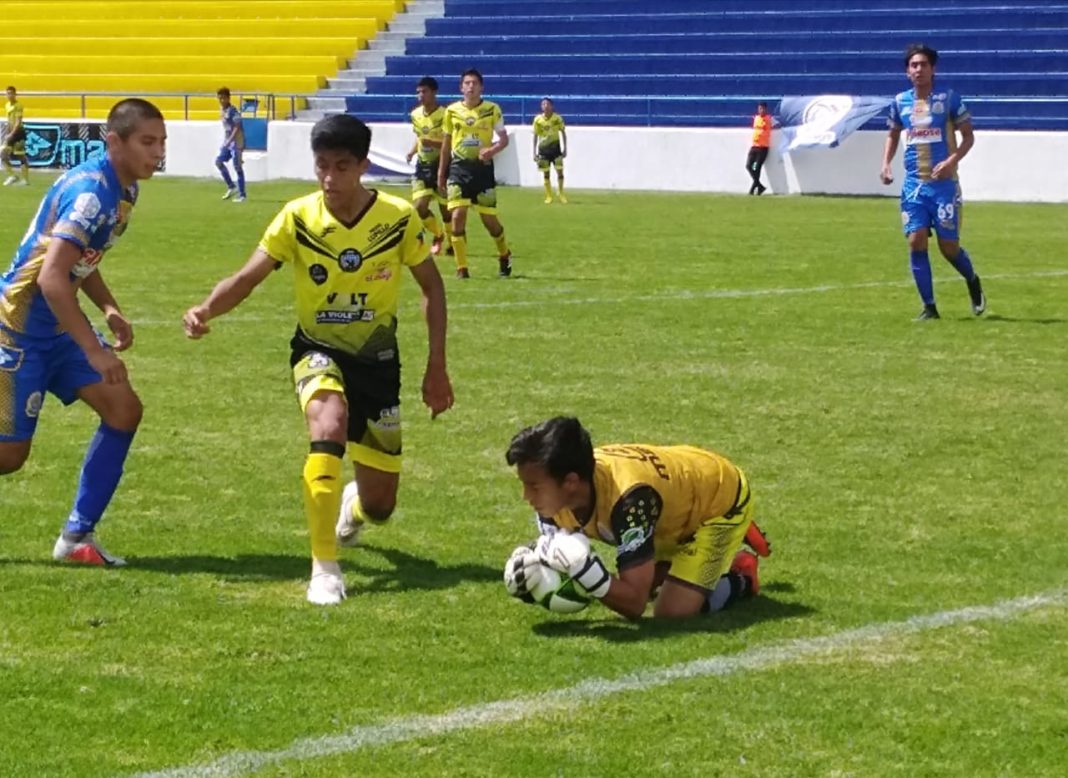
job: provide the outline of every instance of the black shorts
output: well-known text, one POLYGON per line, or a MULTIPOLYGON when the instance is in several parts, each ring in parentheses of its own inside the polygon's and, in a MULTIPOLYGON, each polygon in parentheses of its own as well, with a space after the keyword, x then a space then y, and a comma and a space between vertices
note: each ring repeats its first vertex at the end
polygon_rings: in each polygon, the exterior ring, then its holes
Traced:
POLYGON ((562 158, 562 150, 559 143, 553 142, 543 145, 539 145, 538 150, 538 158, 539 164, 543 163, 547 165, 553 163, 562 158))
POLYGON ((482 212, 495 213, 497 203, 493 162, 486 163, 477 161, 459 160, 454 159, 449 167, 448 186, 448 208, 473 205, 482 212))
POLYGON ((301 397, 306 384, 323 382, 324 388, 331 388, 340 381, 348 406, 348 440, 392 456, 400 456, 400 362, 398 358, 382 362, 368 362, 356 360, 350 354, 309 341, 299 327, 290 342, 291 350, 290 364, 293 369, 297 392, 301 397))

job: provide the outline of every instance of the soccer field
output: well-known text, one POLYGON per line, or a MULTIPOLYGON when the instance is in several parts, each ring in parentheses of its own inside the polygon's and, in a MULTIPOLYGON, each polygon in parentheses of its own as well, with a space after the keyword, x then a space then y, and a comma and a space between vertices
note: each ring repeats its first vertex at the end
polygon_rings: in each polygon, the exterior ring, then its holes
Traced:
MULTIPOLYGON (((406 282, 401 322, 405 459, 398 510, 388 527, 369 529, 364 547, 341 553, 350 599, 335 609, 305 603, 309 549, 300 498, 300 475, 307 444, 286 361, 293 323, 289 269, 282 269, 199 343, 183 338, 180 314, 246 258, 281 203, 313 187, 301 182, 254 184, 244 205, 221 202, 218 182, 163 179, 146 183, 130 227, 101 269, 135 327, 136 344, 125 358, 147 410, 118 493, 101 526, 102 543, 130 561, 123 570, 75 569, 49 561, 95 421, 89 409, 47 401, 30 460, 21 472, 0 479, 0 776, 567 776, 1056 776, 1068 765, 1068 482, 1068 366, 1068 205, 968 204, 963 239, 987 288, 989 313, 972 317, 964 282, 933 255, 941 321, 921 322, 895 199, 574 192, 567 206, 543 206, 540 190, 501 190, 501 213, 516 259, 513 279, 498 279, 492 241, 471 221, 472 280, 458 281, 444 258, 455 408, 432 422, 418 395, 427 345, 414 281, 406 282), (682 624, 628 623, 598 605, 566 618, 510 599, 501 581, 501 564, 534 527, 503 451, 517 429, 560 412, 580 416, 596 442, 692 443, 720 451, 747 470, 775 554, 761 564, 762 595, 725 613, 682 624)), ((5 267, 44 190, 40 176, 32 188, 0 191, 0 247, 5 267)))

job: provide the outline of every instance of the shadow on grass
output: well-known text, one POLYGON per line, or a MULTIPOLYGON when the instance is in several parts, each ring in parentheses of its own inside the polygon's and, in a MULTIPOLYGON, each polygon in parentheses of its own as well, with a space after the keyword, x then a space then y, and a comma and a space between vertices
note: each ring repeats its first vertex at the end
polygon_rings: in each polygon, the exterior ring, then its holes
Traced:
POLYGON ((1056 318, 1033 318, 1005 316, 994 314, 990 314, 978 320, 999 323, 1035 324, 1045 325, 1056 324, 1064 324, 1068 323, 1068 319, 1056 318))
MULTIPOLYGON (((395 549, 365 545, 346 555, 341 561, 345 577, 360 593, 393 592, 450 588, 465 582, 500 582, 501 573, 499 569, 477 564, 446 565, 395 549)), ((132 557, 128 561, 130 570, 147 570, 175 575, 205 572, 233 582, 263 580, 304 580, 310 573, 310 558, 302 555, 250 554, 231 557, 209 556, 132 557)))
POLYGON ((681 620, 656 620, 647 616, 638 622, 629 622, 620 617, 612 615, 605 619, 587 620, 551 620, 535 625, 532 630, 542 637, 593 637, 612 642, 631 642, 665 638, 680 634, 699 633, 724 633, 745 629, 754 624, 767 621, 806 616, 815 612, 814 608, 798 603, 786 603, 767 595, 772 592, 792 592, 794 587, 786 582, 764 586, 759 597, 741 602, 728 610, 681 620))

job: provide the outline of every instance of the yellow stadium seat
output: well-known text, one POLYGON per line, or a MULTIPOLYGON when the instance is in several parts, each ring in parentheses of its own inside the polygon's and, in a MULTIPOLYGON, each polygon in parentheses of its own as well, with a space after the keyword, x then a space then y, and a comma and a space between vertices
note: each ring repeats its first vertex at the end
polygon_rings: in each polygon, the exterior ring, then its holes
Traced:
POLYGON ((235 95, 257 95, 262 115, 272 103, 283 117, 307 103, 301 96, 318 91, 405 6, 407 0, 160 0, 17 0, 3 3, 4 31, 0 31, 0 74, 22 92, 28 118, 101 117, 122 96, 144 96, 156 103, 168 118, 218 119, 218 103, 213 94, 226 85, 235 95))

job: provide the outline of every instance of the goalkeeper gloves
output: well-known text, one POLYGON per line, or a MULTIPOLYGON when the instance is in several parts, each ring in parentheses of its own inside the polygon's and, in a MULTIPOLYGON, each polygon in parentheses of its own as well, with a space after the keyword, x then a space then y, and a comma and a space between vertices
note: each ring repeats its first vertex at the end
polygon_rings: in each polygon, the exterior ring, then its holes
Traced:
POLYGON ((588 538, 580 533, 558 532, 550 536, 542 537, 537 545, 537 553, 543 563, 567 575, 578 584, 592 597, 600 599, 607 594, 611 584, 611 576, 603 562, 596 553, 591 550, 588 538))

